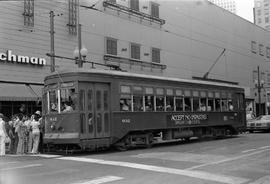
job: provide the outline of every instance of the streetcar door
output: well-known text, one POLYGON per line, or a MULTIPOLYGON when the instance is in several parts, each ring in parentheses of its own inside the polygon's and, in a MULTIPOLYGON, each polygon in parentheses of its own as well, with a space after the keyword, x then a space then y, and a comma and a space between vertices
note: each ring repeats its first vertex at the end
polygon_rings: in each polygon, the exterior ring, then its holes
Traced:
POLYGON ((80 109, 84 109, 83 112, 81 119, 82 117, 82 123, 81 127, 82 131, 82 137, 87 138, 99 138, 111 136, 110 135, 109 129, 110 130, 109 116, 110 118, 109 109, 109 85, 105 84, 91 83, 81 83, 81 85, 80 89, 86 92, 81 94, 85 100, 81 100, 80 104, 84 104, 82 108, 80 109))
POLYGON ((104 137, 108 137, 110 134, 109 130, 110 130, 109 124, 110 125, 109 121, 110 117, 109 110, 110 105, 109 104, 109 85, 103 84, 95 84, 94 89, 95 93, 94 95, 95 99, 94 103, 95 109, 94 114, 94 118, 96 123, 95 136, 98 138, 104 137))

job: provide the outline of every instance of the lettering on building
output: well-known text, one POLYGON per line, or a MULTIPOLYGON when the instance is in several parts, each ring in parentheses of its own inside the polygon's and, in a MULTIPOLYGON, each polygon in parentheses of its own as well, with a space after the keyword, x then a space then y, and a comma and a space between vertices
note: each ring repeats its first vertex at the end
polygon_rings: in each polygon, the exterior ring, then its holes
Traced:
POLYGON ((5 61, 9 63, 14 63, 29 64, 41 66, 45 66, 46 64, 46 60, 45 58, 33 57, 25 56, 21 55, 17 55, 13 54, 11 50, 7 50, 7 52, 5 53, 0 53, 0 61, 5 62, 5 61))

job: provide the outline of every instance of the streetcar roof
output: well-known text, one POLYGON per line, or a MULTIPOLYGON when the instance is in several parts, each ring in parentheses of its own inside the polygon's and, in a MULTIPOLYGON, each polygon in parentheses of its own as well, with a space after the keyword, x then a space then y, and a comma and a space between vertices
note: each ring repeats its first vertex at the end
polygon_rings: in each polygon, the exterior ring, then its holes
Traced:
POLYGON ((100 74, 116 76, 128 77, 141 78, 151 79, 158 80, 168 81, 179 82, 188 83, 201 84, 218 86, 236 88, 243 88, 245 87, 233 84, 217 82, 212 81, 208 81, 192 79, 187 79, 171 77, 158 76, 154 75, 142 74, 128 72, 122 71, 99 69, 90 69, 76 68, 78 69, 73 69, 60 71, 56 71, 49 76, 56 75, 70 73, 83 73, 100 74))

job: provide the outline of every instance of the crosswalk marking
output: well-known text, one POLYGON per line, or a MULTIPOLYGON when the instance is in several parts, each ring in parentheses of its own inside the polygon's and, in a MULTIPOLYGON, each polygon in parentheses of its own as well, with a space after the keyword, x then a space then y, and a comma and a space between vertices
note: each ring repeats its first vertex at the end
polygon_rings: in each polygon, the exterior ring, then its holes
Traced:
POLYGON ((132 157, 139 158, 152 158, 165 160, 178 161, 192 162, 201 163, 206 163, 213 162, 226 159, 229 158, 221 155, 202 154, 187 153, 171 152, 152 152, 150 153, 144 153, 130 156, 132 157))
POLYGON ((21 169, 35 167, 39 167, 43 165, 41 164, 31 164, 33 165, 29 165, 14 167, 8 168, 0 169, 0 171, 5 171, 17 169, 21 169))
POLYGON ((124 179, 122 177, 114 176, 106 176, 104 177, 97 178, 89 181, 80 182, 78 183, 77 182, 72 184, 101 184, 120 180, 124 179))
POLYGON ((95 159, 80 157, 60 157, 62 158, 57 158, 55 159, 72 161, 85 162, 92 163, 96 164, 109 165, 125 167, 136 169, 151 171, 163 173, 173 174, 186 176, 201 179, 223 183, 228 184, 240 184, 248 182, 249 180, 244 178, 229 176, 222 175, 216 174, 200 171, 193 171, 177 169, 165 167, 161 167, 152 165, 139 164, 135 163, 118 161, 108 161, 99 159, 95 159))
POLYGON ((59 155, 45 154, 34 154, 30 155, 27 156, 31 156, 36 157, 51 158, 55 158, 60 157, 63 155, 59 155))

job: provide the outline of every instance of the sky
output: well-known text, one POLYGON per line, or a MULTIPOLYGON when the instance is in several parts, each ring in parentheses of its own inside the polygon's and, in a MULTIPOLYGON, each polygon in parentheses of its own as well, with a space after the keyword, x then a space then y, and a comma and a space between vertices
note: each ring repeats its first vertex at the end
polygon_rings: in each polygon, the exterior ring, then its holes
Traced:
POLYGON ((236 1, 237 15, 241 17, 250 21, 251 22, 253 22, 253 14, 254 0, 234 0, 236 1))

